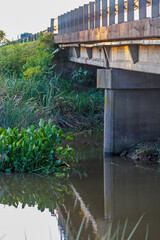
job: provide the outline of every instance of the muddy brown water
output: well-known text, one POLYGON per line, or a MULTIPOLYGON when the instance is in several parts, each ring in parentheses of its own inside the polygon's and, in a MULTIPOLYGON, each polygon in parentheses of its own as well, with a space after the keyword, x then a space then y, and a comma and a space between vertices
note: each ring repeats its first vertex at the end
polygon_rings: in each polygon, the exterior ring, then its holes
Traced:
POLYGON ((56 179, 50 176, 46 177, 42 176, 28 175, 17 174, 13 175, 0 174, 0 239, 9 240, 20 240, 25 239, 30 240, 55 240, 64 239, 65 235, 68 215, 70 220, 69 228, 70 232, 70 239, 76 239, 81 223, 84 217, 84 222, 80 239, 87 240, 102 239, 112 223, 113 233, 117 228, 119 221, 120 232, 122 232, 126 218, 128 218, 128 222, 125 240, 142 214, 145 214, 132 239, 139 240, 145 239, 147 224, 149 227, 149 239, 154 240, 160 240, 160 175, 154 171, 136 167, 131 161, 117 157, 103 157, 103 139, 101 134, 91 135, 84 134, 75 137, 73 146, 76 150, 79 161, 79 168, 74 175, 67 180, 56 179))

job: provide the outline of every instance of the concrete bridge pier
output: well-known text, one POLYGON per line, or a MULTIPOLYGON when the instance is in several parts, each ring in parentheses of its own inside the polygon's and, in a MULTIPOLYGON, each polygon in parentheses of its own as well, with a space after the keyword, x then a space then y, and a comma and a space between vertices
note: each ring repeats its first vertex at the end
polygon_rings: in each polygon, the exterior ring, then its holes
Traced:
POLYGON ((104 153, 107 155, 118 154, 125 149, 136 143, 140 141, 150 141, 156 139, 160 137, 160 75, 156 74, 152 74, 139 72, 111 69, 98 69, 97 72, 97 87, 105 89, 104 119, 104 153))

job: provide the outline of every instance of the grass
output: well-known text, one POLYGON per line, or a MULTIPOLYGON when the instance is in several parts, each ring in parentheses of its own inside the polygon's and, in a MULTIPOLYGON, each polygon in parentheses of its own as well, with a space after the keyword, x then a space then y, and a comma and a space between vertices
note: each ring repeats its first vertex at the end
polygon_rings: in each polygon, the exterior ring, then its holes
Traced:
MULTIPOLYGON (((127 238, 126 235, 125 237, 128 223, 128 219, 127 218, 125 222, 122 231, 122 233, 120 233, 120 221, 118 224, 117 228, 115 232, 112 231, 113 225, 112 223, 109 224, 108 229, 105 235, 101 238, 97 238, 95 239, 106 240, 131 240, 136 231, 139 226, 141 222, 144 217, 144 213, 138 220, 134 227, 129 234, 127 238)), ((83 219, 79 228, 76 238, 72 238, 72 236, 69 236, 69 216, 68 214, 66 228, 65 240, 73 239, 78 240, 80 239, 80 237, 83 227, 85 220, 85 216, 83 219)), ((148 226, 147 225, 146 234, 143 240, 148 240, 149 230, 148 226)))
MULTIPOLYGON (((122 232, 120 235, 120 224, 119 222, 116 230, 113 234, 112 231, 112 227, 113 227, 112 223, 110 224, 109 225, 108 229, 105 235, 101 238, 97 238, 95 239, 104 240, 131 240, 140 224, 144 216, 145 215, 142 215, 137 222, 131 232, 130 232, 128 237, 125 236, 127 228, 128 220, 125 221, 124 226, 122 230, 122 232)), ((77 235, 74 237, 73 238, 69 231, 70 227, 69 220, 69 214, 67 218, 67 219, 65 235, 65 240, 78 240, 82 239, 80 238, 83 228, 85 220, 85 216, 83 219, 79 228, 77 235)), ((145 235, 143 240, 148 240, 149 233, 149 229, 147 225, 146 231, 146 235, 145 235)), ((50 240, 52 240, 52 236, 50 234, 50 240)), ((25 233, 25 238, 23 239, 27 239, 27 237, 25 233)), ((90 240, 89 237, 88 240, 90 240)))
MULTIPOLYGON (((81 69, 80 73, 75 71, 74 74, 70 74, 71 79, 64 79, 61 74, 57 74, 54 70, 53 59, 54 57, 52 53, 57 47, 54 42, 51 35, 41 37, 38 41, 36 41, 27 43, 13 44, 0 48, 0 90, 0 126, 4 128, 13 127, 26 127, 37 124, 41 118, 45 119, 47 121, 50 117, 58 127, 68 131, 78 131, 99 128, 103 128, 103 91, 90 87, 83 91, 75 90, 73 86, 76 80, 78 83, 79 74, 81 78, 81 82, 79 83, 81 86, 87 82, 92 80, 88 71, 81 69)), ((64 58, 63 53, 58 58, 57 62, 64 58)), ((54 58, 54 64, 56 61, 54 58)))
POLYGON ((68 130, 76 130, 80 131, 84 129, 90 129, 94 128, 98 126, 102 126, 103 120, 103 93, 99 92, 95 89, 88 90, 81 92, 77 91, 77 92, 70 87, 70 90, 65 90, 64 81, 60 75, 55 74, 48 78, 44 77, 35 81, 35 79, 31 79, 26 82, 23 77, 21 78, 14 78, 16 77, 9 78, 3 77, 0 81, 0 85, 1 89, 0 94, 0 124, 4 129, 9 127, 14 128, 15 126, 20 127, 27 127, 33 124, 36 125, 41 118, 48 120, 50 117, 56 125, 60 128, 68 130))

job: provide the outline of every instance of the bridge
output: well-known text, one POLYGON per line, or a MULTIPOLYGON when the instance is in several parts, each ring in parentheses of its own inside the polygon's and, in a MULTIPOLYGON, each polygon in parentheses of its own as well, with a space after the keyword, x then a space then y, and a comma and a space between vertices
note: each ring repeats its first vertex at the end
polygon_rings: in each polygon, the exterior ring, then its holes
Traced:
POLYGON ((55 41, 61 49, 66 49, 69 61, 87 65, 93 65, 97 67, 97 87, 105 89, 104 124, 104 150, 105 154, 117 154, 126 148, 140 141, 149 141, 160 137, 160 56, 160 5, 159 0, 95 0, 95 2, 91 2, 64 14, 58 17, 58 33, 55 37, 55 41))

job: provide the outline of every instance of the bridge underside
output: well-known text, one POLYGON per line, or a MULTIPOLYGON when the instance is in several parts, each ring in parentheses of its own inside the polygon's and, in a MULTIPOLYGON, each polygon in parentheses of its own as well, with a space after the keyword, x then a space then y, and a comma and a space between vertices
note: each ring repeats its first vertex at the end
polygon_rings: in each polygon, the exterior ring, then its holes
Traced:
POLYGON ((155 19, 148 19, 115 25, 101 28, 63 35, 57 36, 56 41, 62 49, 67 49, 68 60, 72 62, 88 65, 93 65, 104 69, 98 70, 97 79, 97 87, 105 89, 104 125, 104 150, 105 154, 115 154, 119 153, 126 148, 140 141, 148 141, 156 139, 160 137, 160 81, 160 18, 155 19))
POLYGON ((93 65, 99 67, 105 68, 122 69, 136 71, 149 73, 160 74, 160 40, 154 40, 149 39, 147 40, 134 40, 130 41, 112 42, 105 42, 94 44, 69 44, 65 45, 63 44, 59 46, 67 49, 68 60, 72 62, 83 64, 93 65))

